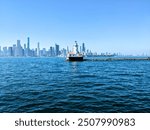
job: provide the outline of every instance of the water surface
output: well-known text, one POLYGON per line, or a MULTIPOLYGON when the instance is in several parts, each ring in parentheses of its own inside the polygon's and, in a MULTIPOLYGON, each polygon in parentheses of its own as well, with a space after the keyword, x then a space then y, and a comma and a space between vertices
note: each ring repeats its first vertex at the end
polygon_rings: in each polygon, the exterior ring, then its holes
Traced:
POLYGON ((105 113, 114 112, 150 112, 150 61, 90 61, 90 60, 82 62, 66 62, 64 58, 0 58, 0 112, 52 112, 50 113, 57 112, 80 112, 107 112, 105 113))

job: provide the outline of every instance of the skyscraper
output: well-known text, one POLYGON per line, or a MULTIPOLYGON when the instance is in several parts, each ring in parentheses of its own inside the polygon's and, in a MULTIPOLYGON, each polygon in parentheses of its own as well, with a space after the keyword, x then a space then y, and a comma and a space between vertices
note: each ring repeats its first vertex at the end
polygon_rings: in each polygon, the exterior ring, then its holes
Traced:
POLYGON ((17 45, 16 56, 23 56, 23 49, 22 49, 20 40, 17 40, 17 45))
POLYGON ((27 56, 27 48, 25 43, 24 46, 24 56, 27 56))
POLYGON ((46 56, 47 54, 46 48, 43 48, 42 52, 43 52, 42 56, 46 56))
POLYGON ((50 49, 50 55, 48 56, 54 56, 55 54, 54 49, 55 48, 51 46, 50 49))
POLYGON ((17 47, 21 47, 21 43, 20 42, 22 41, 18 40, 17 41, 17 47))
POLYGON ((66 57, 67 53, 67 51, 64 47, 61 51, 61 56, 66 57))
POLYGON ((69 53, 69 47, 67 45, 67 53, 69 53))
POLYGON ((3 56, 7 56, 7 47, 3 47, 3 56))
POLYGON ((30 56, 30 38, 28 36, 27 41, 27 56, 30 56))
POLYGON ((8 56, 13 56, 13 48, 12 47, 8 47, 8 56))
POLYGON ((30 38, 28 36, 27 41, 27 49, 30 49, 30 38))
POLYGON ((40 43, 38 41, 37 46, 37 56, 40 56, 40 43))
POLYGON ((85 45, 86 44, 82 43, 82 53, 85 53, 86 49, 85 50, 85 45))
POLYGON ((33 56, 36 56, 37 58, 37 51, 38 53, 37 48, 36 48, 34 49, 33 50, 33 56))
POLYGON ((59 45, 55 44, 55 55, 58 56, 59 54, 59 45))
POLYGON ((26 44, 24 44, 24 50, 26 50, 26 44))
POLYGON ((11 55, 16 56, 16 49, 17 51, 16 47, 17 49, 16 44, 15 45, 14 43, 12 48, 13 54, 11 55))

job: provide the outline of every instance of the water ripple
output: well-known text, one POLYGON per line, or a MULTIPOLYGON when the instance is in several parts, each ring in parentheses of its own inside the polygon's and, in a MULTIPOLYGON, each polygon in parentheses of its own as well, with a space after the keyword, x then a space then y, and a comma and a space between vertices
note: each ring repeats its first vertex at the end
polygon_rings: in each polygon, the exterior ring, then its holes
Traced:
POLYGON ((62 58, 0 58, 0 66, 1 70, 0 77, 0 112, 37 112, 41 113, 50 112, 62 112, 60 113, 67 112, 79 112, 77 113, 84 112, 136 112, 150 112, 150 66, 150 61, 112 61, 108 62, 106 61, 93 62, 95 61, 73 62, 67 62, 62 58))

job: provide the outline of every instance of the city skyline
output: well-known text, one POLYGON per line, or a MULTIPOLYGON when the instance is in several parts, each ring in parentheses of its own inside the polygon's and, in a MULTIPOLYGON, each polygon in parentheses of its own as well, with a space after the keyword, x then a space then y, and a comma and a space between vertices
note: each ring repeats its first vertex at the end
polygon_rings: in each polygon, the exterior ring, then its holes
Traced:
MULTIPOLYGON (((42 47, 40 47, 40 42, 37 42, 37 47, 35 48, 30 48, 31 44, 32 45, 30 41, 30 37, 27 37, 27 41, 22 44, 21 45, 21 40, 17 40, 16 43, 15 43, 10 46, 0 46, 0 57, 55 57, 59 56, 66 57, 67 53, 72 51, 72 48, 69 49, 68 45, 65 49, 65 47, 60 47, 60 45, 56 43, 55 43, 54 47, 53 45, 49 45, 49 47, 48 48, 42 47)), ((85 43, 81 43, 83 44, 78 44, 79 46, 79 52, 87 55, 97 55, 96 51, 94 54, 91 50, 90 50, 85 47, 85 43)), ((77 42, 76 40, 75 42, 77 42)))
POLYGON ((124 54, 135 54, 140 55, 144 53, 150 55, 150 50, 149 46, 150 40, 150 13, 150 0, 128 0, 124 1, 116 0, 81 0, 55 0, 57 1, 49 0, 12 0, 1 0, 0 3, 0 37, 0 46, 11 46, 11 43, 16 43, 16 39, 22 39, 22 41, 26 41, 26 36, 32 37, 32 44, 31 48, 36 48, 37 40, 44 45, 41 46, 48 48, 50 44, 59 42, 60 46, 66 47, 67 45, 71 48, 74 41, 76 40, 80 43, 85 42, 88 48, 90 48, 95 52, 101 53, 102 52, 108 52, 112 53, 116 52, 120 52, 124 54))

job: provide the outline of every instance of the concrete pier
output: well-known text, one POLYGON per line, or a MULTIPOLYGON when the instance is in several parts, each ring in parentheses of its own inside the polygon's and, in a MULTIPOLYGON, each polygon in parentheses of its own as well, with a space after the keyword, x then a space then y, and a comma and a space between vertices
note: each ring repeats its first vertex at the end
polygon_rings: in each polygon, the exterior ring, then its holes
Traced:
POLYGON ((134 58, 130 57, 132 58, 127 58, 121 57, 123 58, 116 58, 118 57, 114 58, 116 57, 110 58, 100 58, 96 57, 98 58, 88 58, 90 59, 86 58, 88 59, 85 58, 85 61, 143 61, 141 60, 146 61, 144 60, 150 61, 150 57, 141 58, 137 58, 133 57, 134 58))

